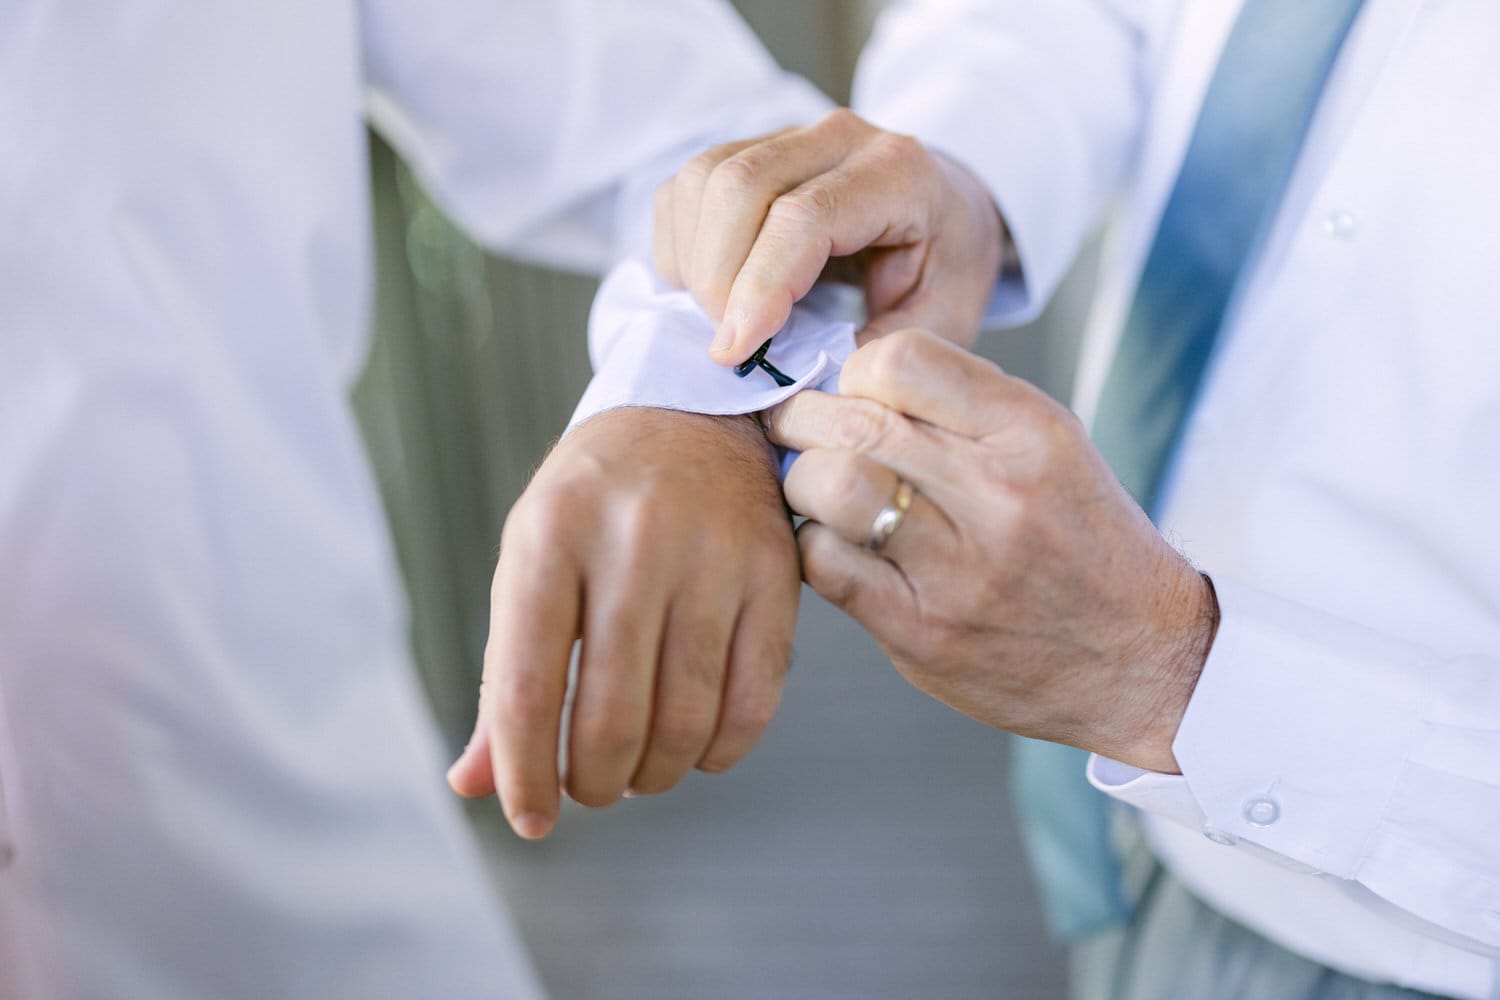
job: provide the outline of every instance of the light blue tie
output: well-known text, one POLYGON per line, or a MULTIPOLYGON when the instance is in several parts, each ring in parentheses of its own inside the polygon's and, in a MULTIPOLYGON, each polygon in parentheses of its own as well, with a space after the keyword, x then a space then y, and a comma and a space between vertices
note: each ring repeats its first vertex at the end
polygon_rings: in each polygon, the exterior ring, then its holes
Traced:
MULTIPOLYGON (((1126 488, 1154 516, 1162 482, 1186 417, 1194 403, 1237 284, 1256 253, 1274 214, 1337 56, 1363 0, 1246 0, 1220 57, 1173 191, 1161 218, 1094 421, 1094 440, 1126 488)), ((1014 745, 1012 787, 1023 833, 1053 932, 1069 940, 1129 917, 1129 910, 1109 832, 1109 802, 1084 779, 1086 752, 1059 745, 1019 739, 1014 745)))

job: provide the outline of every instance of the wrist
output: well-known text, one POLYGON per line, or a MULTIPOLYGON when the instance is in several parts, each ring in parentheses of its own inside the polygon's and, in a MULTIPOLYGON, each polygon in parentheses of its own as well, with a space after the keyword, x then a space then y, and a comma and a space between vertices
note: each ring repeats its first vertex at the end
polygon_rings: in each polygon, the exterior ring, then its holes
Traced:
POLYGON ((694 415, 705 421, 725 437, 727 446, 738 452, 742 451, 748 460, 754 461, 757 465, 764 464, 779 496, 780 488, 779 457, 776 447, 769 439, 761 419, 761 412, 743 414, 721 415, 694 415))
POLYGON ((962 163, 941 152, 933 151, 934 156, 948 177, 951 187, 962 196, 966 216, 979 227, 980 259, 991 262, 994 280, 998 281, 1006 275, 1020 272, 1020 259, 1008 226, 993 197, 984 183, 962 163))
POLYGON ((679 442, 672 452, 687 460, 694 454, 702 454, 705 445, 720 458, 734 462, 746 489, 767 489, 774 495, 778 509, 782 506, 778 459, 776 449, 769 439, 757 413, 717 415, 668 410, 657 411, 669 415, 672 430, 679 442))
POLYGON ((1129 727, 1118 742, 1121 749, 1109 754, 1127 764, 1162 773, 1181 773, 1172 746, 1215 637, 1219 622, 1219 607, 1211 579, 1187 566, 1188 572, 1163 596, 1160 623, 1154 630, 1154 638, 1141 653, 1139 660, 1125 670, 1131 685, 1125 700, 1133 709, 1122 714, 1129 727))

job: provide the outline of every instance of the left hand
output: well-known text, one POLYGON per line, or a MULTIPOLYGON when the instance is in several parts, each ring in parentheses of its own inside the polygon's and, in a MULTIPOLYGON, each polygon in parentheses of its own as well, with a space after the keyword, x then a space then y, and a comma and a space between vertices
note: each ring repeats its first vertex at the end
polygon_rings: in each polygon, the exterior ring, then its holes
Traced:
POLYGON ((711 773, 728 770, 756 744, 776 709, 789 659, 799 595, 795 544, 778 485, 773 451, 752 417, 713 417, 638 406, 601 412, 576 428, 551 452, 506 520, 492 594, 492 614, 474 737, 449 774, 450 785, 466 798, 498 793, 512 827, 524 838, 544 837, 558 820, 559 804, 558 752, 570 655, 576 639, 582 638, 576 695, 572 704, 565 791, 584 806, 605 807, 627 793, 664 793, 694 767, 711 773))
POLYGON ((1145 769, 1176 772, 1171 744, 1218 625, 1212 587, 1159 533, 1117 481, 1074 415, 1031 385, 928 333, 906 330, 872 342, 853 354, 841 374, 840 397, 805 391, 765 416, 771 440, 802 451, 784 485, 790 506, 810 519, 798 532, 805 580, 869 629, 908 681, 981 722, 1027 736, 1075 745, 1145 769), (865 548, 875 514, 891 500, 903 478, 916 489, 909 512, 879 554, 865 548))

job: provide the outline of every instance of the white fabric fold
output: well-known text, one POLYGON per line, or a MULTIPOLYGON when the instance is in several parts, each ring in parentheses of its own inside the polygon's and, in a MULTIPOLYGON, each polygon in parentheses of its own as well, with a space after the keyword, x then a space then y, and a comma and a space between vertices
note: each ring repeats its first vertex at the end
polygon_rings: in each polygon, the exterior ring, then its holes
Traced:
MULTIPOLYGON (((1486 713, 1500 690, 1500 660, 1487 656, 1440 656, 1431 650, 1227 580, 1215 579, 1223 621, 1173 745, 1182 775, 1158 774, 1093 756, 1088 773, 1094 785, 1125 803, 1205 835, 1207 841, 1273 862, 1256 894, 1276 892, 1279 883, 1312 875, 1339 887, 1341 894, 1429 936, 1488 958, 1500 957, 1500 884, 1494 876, 1494 833, 1500 829, 1500 721, 1486 713)), ((1220 896, 1225 876, 1193 861, 1174 849, 1179 876, 1220 896)))
POLYGON ((596 374, 576 408, 569 429, 606 410, 622 406, 647 406, 717 415, 753 413, 769 408, 804 389, 824 387, 832 381, 854 348, 854 324, 841 317, 836 290, 813 294, 795 309, 788 323, 774 337, 766 359, 796 381, 791 386, 781 387, 764 371, 755 369, 743 377, 710 359, 708 348, 714 328, 690 294, 663 284, 645 264, 634 259, 619 265, 602 286, 590 317, 590 350, 596 374))

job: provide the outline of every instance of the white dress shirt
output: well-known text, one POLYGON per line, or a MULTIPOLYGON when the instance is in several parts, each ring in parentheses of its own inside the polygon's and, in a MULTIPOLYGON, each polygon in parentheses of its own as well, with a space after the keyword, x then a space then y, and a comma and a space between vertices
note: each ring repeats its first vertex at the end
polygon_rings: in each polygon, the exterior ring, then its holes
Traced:
POLYGON ((0 6, 0 694, 0 996, 8 1000, 200 1000, 206 998, 532 997, 538 989, 442 779, 444 761, 407 662, 403 603, 382 513, 345 395, 365 356, 371 266, 364 109, 409 159, 441 203, 486 244, 574 267, 598 267, 618 251, 619 233, 639 247, 657 180, 705 142, 819 114, 825 100, 778 69, 719 0, 380 0, 219 4, 164 0, 8 0, 0 6))
MULTIPOLYGON (((1165 494, 1164 532, 1216 581, 1223 623, 1174 746, 1183 776, 1152 775, 1096 758, 1090 772, 1099 786, 1142 809, 1149 839, 1165 864, 1210 904, 1289 949, 1353 975, 1473 999, 1500 988, 1500 375, 1500 113, 1500 7, 1488 0, 1369 0, 1342 53, 1274 226, 1236 304, 1165 494)), ((855 107, 878 124, 914 134, 968 164, 989 185, 1018 245, 1026 283, 996 296, 995 318, 1025 320, 1039 309, 1113 200, 1124 195, 1081 368, 1077 405, 1087 418, 1099 393, 1129 301, 1238 3, 1234 0, 912 0, 886 14, 862 61, 855 107)), ((735 409, 704 382, 704 408, 735 409)), ((820 337, 815 326, 777 339, 820 337)))
MULTIPOLYGON (((1500 487, 1500 288, 1500 203, 1492 189, 1500 170, 1500 7, 1472 1, 1369 0, 1340 59, 1278 217, 1230 320, 1165 496, 1163 531, 1216 581, 1224 621, 1174 747, 1184 776, 1148 775, 1095 759, 1095 782, 1147 810, 1146 831, 1163 862, 1215 907, 1290 949, 1355 975, 1465 997, 1488 997, 1500 969, 1500 538, 1493 518, 1500 487)), ((1013 231, 1033 296, 1045 298, 1112 197, 1124 193, 1076 394, 1085 419, 1097 399, 1131 295, 1238 3, 1017 2, 917 3, 888 19, 864 65, 861 93, 877 121, 914 132, 971 164, 989 184, 1013 231), (943 80, 906 88, 921 58, 940 50, 943 80)))

